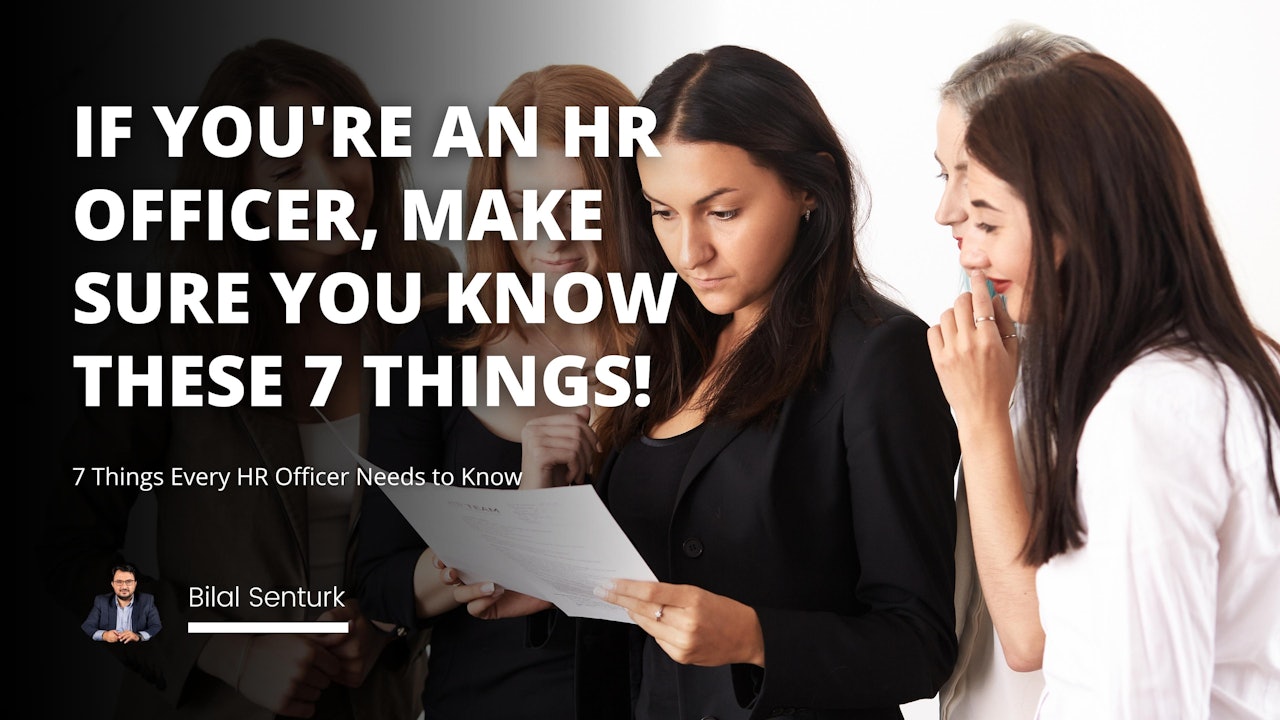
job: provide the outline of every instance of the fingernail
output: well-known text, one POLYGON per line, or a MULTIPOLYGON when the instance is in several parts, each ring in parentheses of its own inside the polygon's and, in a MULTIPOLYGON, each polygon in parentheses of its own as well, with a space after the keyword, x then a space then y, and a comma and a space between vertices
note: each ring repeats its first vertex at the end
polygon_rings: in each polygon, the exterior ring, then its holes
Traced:
POLYGON ((593 590, 593 594, 597 597, 603 599, 607 597, 610 589, 607 589, 602 585, 599 586, 596 586, 593 590))
POLYGON ((490 582, 485 582, 481 587, 481 591, 486 594, 492 594, 495 589, 494 583, 490 582))

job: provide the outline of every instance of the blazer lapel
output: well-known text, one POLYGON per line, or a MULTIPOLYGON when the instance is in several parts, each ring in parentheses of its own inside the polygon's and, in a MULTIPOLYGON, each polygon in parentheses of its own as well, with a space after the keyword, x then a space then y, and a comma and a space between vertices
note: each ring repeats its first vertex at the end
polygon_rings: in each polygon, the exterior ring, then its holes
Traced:
MULTIPOLYGON (((369 421, 374 405, 375 383, 376 378, 372 369, 365 369, 361 376, 361 392, 359 434, 357 446, 352 449, 363 459, 368 457, 369 421)), ((344 578, 350 577, 354 568, 357 549, 357 530, 362 509, 363 489, 358 485, 352 497, 347 532, 347 539, 344 556, 344 578)), ((366 331, 361 337, 361 349, 362 357, 377 352, 374 344, 366 331)))
MULTIPOLYGON (((361 376, 360 422, 358 444, 353 450, 362 458, 368 458, 369 422, 374 405, 375 383, 376 378, 372 369, 365 369, 361 376)), ((357 526, 362 508, 363 491, 357 485, 357 490, 354 494, 350 511, 346 552, 347 558, 347 568, 353 567, 355 550, 357 526)), ((362 336, 361 346, 362 358, 377 351, 365 332, 362 336)))
POLYGON ((673 510, 678 507, 684 495, 695 479, 724 449, 727 445, 743 431, 745 425, 714 422, 709 421, 681 477, 673 510))
MULTIPOLYGON (((284 416, 258 411, 238 405, 236 411, 252 438, 264 462, 264 466, 272 468, 293 468, 304 464, 296 424, 284 416)), ((281 501, 292 530, 300 562, 306 573, 309 542, 306 488, 292 484, 282 487, 272 481, 271 486, 281 501)))
MULTIPOLYGON (((681 502, 686 491, 707 466, 739 435, 747 428, 749 424, 707 421, 706 429, 699 441, 681 478, 673 511, 681 502)), ((780 436, 778 431, 787 424, 794 407, 794 397, 788 397, 782 404, 774 425, 775 431, 769 434, 769 442, 776 443, 780 436)))

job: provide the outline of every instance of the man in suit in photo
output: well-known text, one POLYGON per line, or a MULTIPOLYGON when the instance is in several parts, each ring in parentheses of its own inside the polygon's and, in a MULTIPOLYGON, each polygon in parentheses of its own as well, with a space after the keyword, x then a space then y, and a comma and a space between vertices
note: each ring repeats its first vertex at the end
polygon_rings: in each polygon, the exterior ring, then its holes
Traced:
POLYGON ((147 641, 160 631, 162 627, 153 596, 147 593, 136 593, 138 569, 128 563, 112 567, 112 592, 97 596, 92 609, 81 628, 95 641, 128 643, 147 641))

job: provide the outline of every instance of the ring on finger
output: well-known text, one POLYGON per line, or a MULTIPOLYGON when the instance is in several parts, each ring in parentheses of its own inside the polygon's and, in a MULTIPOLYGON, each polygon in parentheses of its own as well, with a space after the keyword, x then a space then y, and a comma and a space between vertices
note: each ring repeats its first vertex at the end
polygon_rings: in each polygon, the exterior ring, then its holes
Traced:
POLYGON ((664 611, 665 605, 661 605, 654 613, 654 619, 660 622, 664 615, 664 611))
POLYGON ((975 317, 975 326, 981 322, 988 321, 995 322, 996 320, 995 316, 986 316, 982 317, 975 317))
POLYGON ((1018 337, 1017 333, 1011 333, 1009 334, 1000 335, 1002 340, 1011 339, 1015 339, 1018 337))

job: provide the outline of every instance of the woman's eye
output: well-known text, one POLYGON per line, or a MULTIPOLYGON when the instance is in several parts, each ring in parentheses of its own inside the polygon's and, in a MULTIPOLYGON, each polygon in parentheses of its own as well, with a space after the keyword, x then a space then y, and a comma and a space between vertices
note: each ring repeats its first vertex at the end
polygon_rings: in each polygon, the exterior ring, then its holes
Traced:
POLYGON ((295 165, 287 168, 270 176, 274 181, 281 181, 293 176, 300 171, 300 166, 295 165))
POLYGON ((939 173, 936 177, 945 181, 949 180, 949 174, 944 171, 939 173))
POLYGON ((669 209, 665 209, 653 208, 651 211, 651 215, 654 217, 658 217, 664 219, 670 219, 672 215, 671 211, 669 209))
POLYGON ((713 211, 709 214, 720 220, 730 220, 737 216, 739 211, 735 209, 727 210, 713 211))
POLYGON ((985 233, 990 233, 996 230, 998 226, 994 226, 986 223, 976 223, 975 226, 977 229, 985 233))

